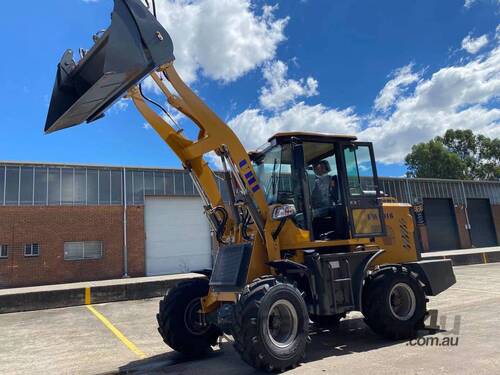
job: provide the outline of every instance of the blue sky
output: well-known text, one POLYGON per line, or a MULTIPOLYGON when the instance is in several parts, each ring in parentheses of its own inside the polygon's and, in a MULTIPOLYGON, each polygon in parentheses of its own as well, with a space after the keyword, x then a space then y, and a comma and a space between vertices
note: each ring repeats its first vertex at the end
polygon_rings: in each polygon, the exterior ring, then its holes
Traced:
MULTIPOLYGON (((190 84, 218 114, 232 126, 248 148, 257 147, 275 131, 294 129, 338 133, 356 133, 360 139, 374 141, 380 175, 399 176, 405 171, 402 161, 412 144, 430 139, 452 127, 468 128, 493 136, 500 136, 500 55, 499 2, 495 0, 434 0, 350 1, 290 0, 286 1, 212 0, 186 1, 156 0, 160 20, 172 35, 178 68, 190 84)), ((0 60, 0 67, 3 139, 0 160, 6 160, 179 167, 180 163, 136 112, 131 103, 113 107, 101 121, 44 136, 43 129, 58 61, 66 48, 90 47, 92 34, 108 26, 112 0, 41 0, 23 2, 23 8, 14 2, 4 2, 2 26, 4 58, 0 60)), ((181 124, 189 135, 195 134, 192 126, 182 119, 181 124)), ((150 96, 156 97, 154 90, 149 89, 150 96)))

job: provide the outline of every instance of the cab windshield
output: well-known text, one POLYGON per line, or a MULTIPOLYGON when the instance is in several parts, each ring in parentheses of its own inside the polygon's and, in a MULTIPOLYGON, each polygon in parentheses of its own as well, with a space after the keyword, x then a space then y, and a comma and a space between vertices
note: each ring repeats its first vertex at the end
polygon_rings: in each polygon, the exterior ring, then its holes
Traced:
POLYGON ((254 168, 269 205, 276 204, 293 204, 296 209, 296 214, 292 219, 297 226, 304 229, 306 225, 303 212, 304 208, 302 181, 297 173, 292 173, 293 169, 292 164, 292 146, 289 144, 282 144, 274 147, 266 151, 261 157, 254 161, 254 168))
POLYGON ((292 193, 291 178, 291 166, 290 149, 289 145, 278 145, 269 150, 259 159, 254 162, 254 168, 261 186, 264 191, 266 198, 268 204, 286 203, 286 196, 290 196, 292 193))

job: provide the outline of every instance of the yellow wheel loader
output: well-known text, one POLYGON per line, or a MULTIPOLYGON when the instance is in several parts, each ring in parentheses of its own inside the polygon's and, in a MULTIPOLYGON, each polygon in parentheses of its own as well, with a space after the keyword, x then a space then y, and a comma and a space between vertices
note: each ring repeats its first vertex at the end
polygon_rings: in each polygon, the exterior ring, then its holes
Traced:
POLYGON ((311 326, 333 327, 352 310, 362 312, 369 327, 382 336, 392 339, 414 338, 424 326, 428 296, 435 296, 456 283, 450 260, 421 261, 416 248, 411 206, 386 197, 380 189, 372 143, 358 142, 354 136, 295 132, 274 134, 265 147, 255 152, 247 152, 236 135, 182 80, 174 68, 174 52, 171 37, 141 0, 115 0, 110 27, 93 38, 95 43, 89 51, 80 50, 80 60, 75 62, 71 49, 65 52, 59 64, 45 129, 48 133, 101 118, 107 108, 124 95, 131 99, 144 118, 175 153, 191 176, 204 204, 204 210, 219 245, 214 267, 204 278, 182 283, 172 289, 159 304, 158 329, 165 343, 177 351, 193 356, 201 355, 211 350, 223 332, 233 336, 235 348, 245 362, 259 369, 278 372, 297 366, 304 359, 311 326), (142 94, 141 81, 150 76, 170 105, 185 115, 200 129, 197 139, 189 139, 175 129, 164 107, 142 94), (215 175, 203 157, 213 151, 220 157, 228 199, 223 200, 215 175), (161 116, 151 105, 166 113, 161 116))

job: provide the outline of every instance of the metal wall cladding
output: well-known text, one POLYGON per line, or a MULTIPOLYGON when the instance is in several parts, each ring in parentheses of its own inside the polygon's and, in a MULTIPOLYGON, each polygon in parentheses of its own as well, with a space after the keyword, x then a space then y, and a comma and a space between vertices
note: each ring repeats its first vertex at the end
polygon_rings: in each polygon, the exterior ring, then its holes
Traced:
POLYGON ((497 244, 496 232, 491 207, 488 199, 467 199, 467 210, 470 226, 470 232, 472 244, 475 247, 483 247, 496 246, 497 244))
POLYGON ((434 251, 460 249, 460 243, 458 229, 452 199, 440 198, 424 198, 424 209, 426 213, 429 242, 429 250, 434 251))
MULTIPOLYGON (((198 196, 197 192, 189 174, 183 170, 161 169, 149 169, 87 166, 68 166, 25 164, 0 164, 0 205, 24 206, 39 205, 123 205, 125 196, 128 205, 144 205, 144 196, 198 196)), ((224 181, 218 178, 217 182, 225 199, 227 199, 227 192, 224 181)))
MULTIPOLYGON (((0 205, 98 205, 123 204, 123 195, 126 195, 127 204, 144 205, 144 196, 181 195, 194 196, 198 194, 188 174, 185 170, 149 168, 56 165, 19 163, 0 163, 0 205)), ((466 205, 466 200, 471 198, 488 199, 491 204, 500 204, 500 182, 416 179, 380 177, 380 189, 389 196, 395 198, 400 202, 413 204, 425 198, 451 198, 454 204, 466 205)), ((224 198, 228 199, 226 186, 221 173, 216 173, 218 184, 224 198)))

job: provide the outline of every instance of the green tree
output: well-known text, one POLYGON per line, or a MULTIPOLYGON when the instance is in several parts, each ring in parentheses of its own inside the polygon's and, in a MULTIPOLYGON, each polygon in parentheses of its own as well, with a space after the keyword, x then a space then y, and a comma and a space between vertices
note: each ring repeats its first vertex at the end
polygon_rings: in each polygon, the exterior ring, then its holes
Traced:
POLYGON ((421 143, 413 146, 411 153, 406 156, 405 162, 408 169, 407 174, 408 177, 426 178, 437 178, 460 179, 465 178, 464 173, 465 165, 461 159, 456 154, 449 152, 445 146, 440 142, 436 140, 432 140, 426 143, 421 143))
POLYGON ((411 153, 406 156, 405 162, 408 169, 407 176, 412 177, 435 178, 468 179, 500 180, 500 138, 491 139, 481 134, 475 135, 471 130, 457 130, 449 129, 442 137, 438 137, 426 143, 421 143, 413 146, 411 153))

